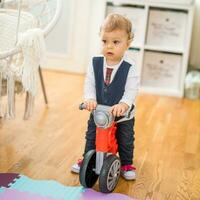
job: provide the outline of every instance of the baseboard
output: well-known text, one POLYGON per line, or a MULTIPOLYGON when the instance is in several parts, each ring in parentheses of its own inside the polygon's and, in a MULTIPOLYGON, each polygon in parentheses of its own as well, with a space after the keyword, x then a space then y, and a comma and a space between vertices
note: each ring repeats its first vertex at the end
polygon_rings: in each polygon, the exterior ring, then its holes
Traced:
POLYGON ((50 69, 58 71, 62 71, 76 73, 82 74, 86 72, 84 64, 81 63, 81 61, 75 60, 72 56, 68 55, 61 54, 47 53, 45 58, 41 65, 42 68, 46 69, 50 69))

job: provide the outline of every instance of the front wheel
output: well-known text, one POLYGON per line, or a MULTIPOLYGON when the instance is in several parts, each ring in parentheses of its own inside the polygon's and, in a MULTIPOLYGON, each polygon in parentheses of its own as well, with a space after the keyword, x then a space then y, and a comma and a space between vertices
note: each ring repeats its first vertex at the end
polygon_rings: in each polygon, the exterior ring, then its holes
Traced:
POLYGON ((120 175, 121 163, 119 158, 115 155, 109 155, 104 161, 104 163, 101 170, 99 178, 99 187, 100 191, 104 193, 108 193, 112 192, 115 188, 118 182, 120 175))
POLYGON ((79 178, 81 185, 86 188, 91 188, 96 182, 98 178, 98 176, 95 172, 96 156, 96 152, 95 150, 91 150, 87 152, 84 157, 83 163, 80 169, 79 178))

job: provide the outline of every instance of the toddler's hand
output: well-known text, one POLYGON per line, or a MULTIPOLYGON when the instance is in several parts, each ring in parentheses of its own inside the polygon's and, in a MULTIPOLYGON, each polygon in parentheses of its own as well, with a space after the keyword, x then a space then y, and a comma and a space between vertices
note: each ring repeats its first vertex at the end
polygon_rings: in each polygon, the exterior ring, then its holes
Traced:
POLYGON ((96 109, 97 103, 95 100, 88 100, 83 103, 86 105, 86 110, 91 111, 95 109, 96 109))
POLYGON ((110 108, 110 112, 114 115, 112 116, 117 116, 118 117, 123 116, 128 109, 130 107, 125 103, 121 103, 123 102, 120 103, 115 105, 110 108))

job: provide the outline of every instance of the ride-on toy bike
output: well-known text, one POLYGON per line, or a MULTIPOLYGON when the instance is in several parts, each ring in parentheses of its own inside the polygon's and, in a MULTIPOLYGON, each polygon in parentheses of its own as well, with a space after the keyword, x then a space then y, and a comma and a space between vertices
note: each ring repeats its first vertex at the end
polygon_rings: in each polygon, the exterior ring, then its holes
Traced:
MULTIPOLYGON (((121 163, 119 157, 117 156, 118 148, 117 141, 115 136, 117 128, 116 123, 117 123, 113 115, 109 111, 110 106, 101 105, 97 105, 96 109, 93 112, 94 121, 96 125, 96 149, 88 151, 84 156, 83 162, 80 169, 79 178, 81 185, 85 187, 85 188, 89 188, 93 187, 99 177, 99 188, 100 192, 107 193, 112 192, 115 188, 118 182, 120 175, 121 163)), ((82 103, 79 107, 80 110, 85 109, 85 105, 82 103)), ((128 115, 131 113, 129 111, 128 115)))

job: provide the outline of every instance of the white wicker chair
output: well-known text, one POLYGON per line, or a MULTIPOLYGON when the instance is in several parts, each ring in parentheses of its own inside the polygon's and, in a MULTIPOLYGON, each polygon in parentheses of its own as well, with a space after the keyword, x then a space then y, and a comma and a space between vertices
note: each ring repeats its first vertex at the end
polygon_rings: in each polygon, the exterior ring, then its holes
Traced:
MULTIPOLYGON (((19 44, 19 39, 21 35, 31 30, 38 28, 40 29, 43 36, 47 37, 50 32, 55 26, 59 18, 61 12, 61 8, 62 0, 0 0, 0 53, 0 117, 5 116, 5 112, 2 110, 2 106, 1 102, 2 96, 5 91, 3 91, 3 84, 7 84, 6 90, 7 98, 7 107, 6 114, 7 118, 13 118, 15 114, 14 99, 14 89, 16 89, 14 85, 16 81, 21 82, 20 78, 13 69, 10 68, 15 65, 20 65, 20 58, 22 61, 23 57, 22 47, 19 44)), ((32 108, 32 104, 34 97, 29 91, 25 91, 27 92, 26 100, 26 104, 24 118, 27 119, 31 114, 32 108)), ((46 105, 47 103, 47 98, 43 80, 40 66, 38 66, 39 73, 43 92, 46 105)))

